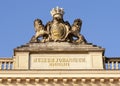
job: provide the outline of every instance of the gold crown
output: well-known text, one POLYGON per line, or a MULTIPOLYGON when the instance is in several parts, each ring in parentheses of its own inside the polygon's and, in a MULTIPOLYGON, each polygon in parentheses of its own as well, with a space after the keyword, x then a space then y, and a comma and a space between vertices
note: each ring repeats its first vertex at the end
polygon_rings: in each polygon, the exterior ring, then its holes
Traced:
POLYGON ((64 15, 64 9, 63 8, 59 8, 57 5, 57 7, 52 9, 50 12, 53 17, 55 14, 59 14, 64 15))

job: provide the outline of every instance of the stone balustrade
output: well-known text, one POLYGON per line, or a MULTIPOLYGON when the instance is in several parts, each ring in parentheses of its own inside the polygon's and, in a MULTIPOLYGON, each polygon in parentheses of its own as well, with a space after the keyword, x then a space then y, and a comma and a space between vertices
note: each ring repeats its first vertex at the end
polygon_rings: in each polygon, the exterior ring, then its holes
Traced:
POLYGON ((113 58, 105 58, 105 69, 111 69, 116 70, 120 70, 120 57, 118 58, 119 57, 115 57, 113 58))
POLYGON ((14 65, 13 67, 13 58, 0 58, 0 70, 8 70, 13 69, 14 65))
MULTIPOLYGON (((110 58, 105 58, 105 69, 108 70, 120 70, 120 56, 119 58, 115 57, 117 58, 113 57, 115 58, 108 57, 110 58)), ((14 59, 12 58, 0 58, 0 70, 7 70, 14 69, 14 59)))

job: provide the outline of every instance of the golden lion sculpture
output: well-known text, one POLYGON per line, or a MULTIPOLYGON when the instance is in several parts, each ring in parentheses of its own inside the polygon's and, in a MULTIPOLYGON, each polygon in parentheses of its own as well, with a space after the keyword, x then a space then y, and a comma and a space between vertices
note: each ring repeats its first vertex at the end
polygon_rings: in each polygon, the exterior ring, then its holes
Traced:
POLYGON ((32 38, 30 42, 39 42, 40 40, 37 38, 43 37, 43 39, 41 41, 44 42, 45 41, 45 37, 44 39, 45 35, 49 34, 47 33, 49 32, 45 31, 45 28, 41 20, 40 19, 36 19, 34 22, 34 26, 36 34, 35 32, 35 34, 32 38))
POLYGON ((82 24, 82 20, 80 19, 75 19, 73 25, 71 26, 71 30, 70 35, 71 33, 72 37, 76 37, 78 39, 74 41, 77 43, 84 44, 87 42, 83 35, 80 34, 82 24))

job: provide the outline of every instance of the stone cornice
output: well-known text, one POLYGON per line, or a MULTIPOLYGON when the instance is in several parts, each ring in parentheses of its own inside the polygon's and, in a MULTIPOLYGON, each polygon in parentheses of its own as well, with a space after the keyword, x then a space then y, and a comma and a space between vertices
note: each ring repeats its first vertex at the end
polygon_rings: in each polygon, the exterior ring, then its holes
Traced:
POLYGON ((106 62, 110 61, 108 62, 117 62, 115 61, 120 62, 120 57, 106 57, 105 60, 106 62))
POLYGON ((118 70, 113 70, 115 71, 111 70, 48 70, 50 71, 46 70, 10 70, 2 71, 1 69, 0 74, 0 85, 6 86, 6 84, 10 84, 14 86, 19 85, 34 85, 32 86, 37 85, 44 85, 42 84, 53 86, 54 83, 54 86, 56 86, 58 84, 70 84, 68 85, 75 84, 82 84, 82 86, 84 86, 84 85, 89 83, 92 84, 101 84, 101 85, 102 86, 102 84, 107 84, 105 85, 107 86, 108 82, 110 84, 116 84, 120 82, 120 71, 118 70))
POLYGON ((41 78, 46 77, 52 77, 50 78, 57 77, 55 78, 64 77, 62 78, 66 77, 70 78, 71 77, 86 78, 90 77, 88 78, 111 78, 111 77, 115 78, 119 78, 120 76, 120 70, 8 70, 4 71, 6 70, 2 71, 1 69, 0 74, 0 76, 1 78, 10 77, 14 78, 19 77, 23 78, 24 77, 29 77, 29 78, 33 77, 37 77, 41 78))
POLYGON ((62 51, 67 52, 85 52, 92 51, 92 52, 96 51, 100 51, 101 52, 102 51, 103 53, 105 49, 95 45, 90 44, 92 43, 82 44, 76 44, 65 42, 49 42, 47 43, 28 43, 25 45, 23 45, 14 49, 14 52, 31 52, 29 53, 34 52, 64 52, 62 51))

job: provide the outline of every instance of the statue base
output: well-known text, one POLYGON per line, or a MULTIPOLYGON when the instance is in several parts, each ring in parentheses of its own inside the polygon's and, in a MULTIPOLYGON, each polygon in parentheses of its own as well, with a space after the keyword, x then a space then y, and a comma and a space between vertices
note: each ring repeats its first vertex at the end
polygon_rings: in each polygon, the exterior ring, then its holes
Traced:
POLYGON ((15 69, 103 69, 103 60, 104 48, 99 47, 91 44, 76 44, 65 42, 49 42, 47 43, 29 43, 20 47, 14 49, 14 56, 16 60, 15 65, 15 69))

